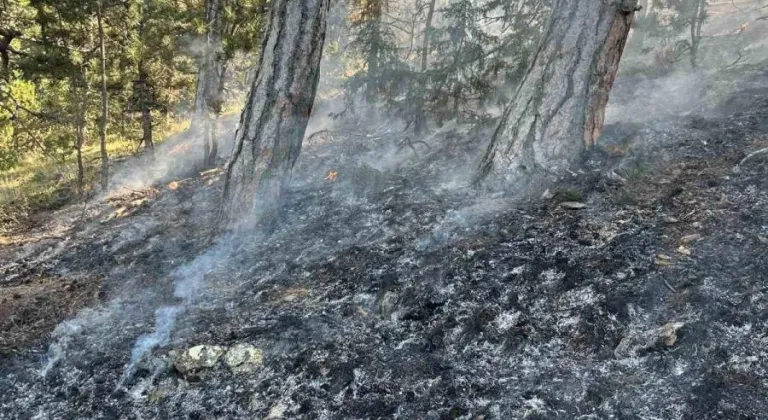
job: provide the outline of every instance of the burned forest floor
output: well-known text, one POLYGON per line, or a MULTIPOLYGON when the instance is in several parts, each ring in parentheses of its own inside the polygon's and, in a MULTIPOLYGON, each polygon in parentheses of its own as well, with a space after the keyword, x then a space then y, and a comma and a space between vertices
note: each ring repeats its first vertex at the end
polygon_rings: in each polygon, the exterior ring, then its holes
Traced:
MULTIPOLYGON (((0 419, 52 419, 419 418, 430 419, 762 419, 768 411, 768 154, 747 155, 768 147, 768 75, 763 71, 707 108, 691 113, 630 121, 617 118, 606 127, 599 147, 589 152, 569 177, 511 192, 488 191, 467 185, 490 131, 460 126, 443 128, 418 143, 400 133, 352 128, 319 130, 307 139, 278 226, 271 232, 221 232, 216 229, 223 172, 218 169, 175 174, 146 185, 114 189, 109 195, 60 210, 37 226, 4 239, 0 255, 0 419)), ((635 94, 634 84, 618 82, 615 101, 618 108, 635 94)))

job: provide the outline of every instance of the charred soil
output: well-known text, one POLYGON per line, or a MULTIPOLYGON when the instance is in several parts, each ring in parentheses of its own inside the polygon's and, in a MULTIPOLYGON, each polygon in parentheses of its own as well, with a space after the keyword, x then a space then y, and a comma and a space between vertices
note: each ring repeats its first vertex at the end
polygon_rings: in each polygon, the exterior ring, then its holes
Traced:
POLYGON ((465 156, 478 156, 488 132, 465 129, 445 130, 427 139, 428 147, 403 148, 395 137, 318 136, 305 147, 278 227, 270 233, 218 235, 215 230, 221 173, 214 171, 137 191, 121 191, 108 200, 62 211, 46 225, 3 247, 0 290, 0 371, 0 410, 5 418, 499 418, 658 418, 681 419, 763 418, 768 411, 768 277, 768 155, 738 165, 748 153, 768 147, 768 90, 753 87, 733 95, 712 113, 640 123, 614 123, 606 128, 601 147, 586 154, 578 172, 522 199, 458 186, 475 166, 465 156), (153 348, 119 387, 138 337, 156 328, 154 311, 177 303, 180 277, 201 277, 167 341, 153 348), (263 352, 262 365, 235 371, 224 358, 182 373, 168 352, 203 345, 231 349, 247 344, 263 352))

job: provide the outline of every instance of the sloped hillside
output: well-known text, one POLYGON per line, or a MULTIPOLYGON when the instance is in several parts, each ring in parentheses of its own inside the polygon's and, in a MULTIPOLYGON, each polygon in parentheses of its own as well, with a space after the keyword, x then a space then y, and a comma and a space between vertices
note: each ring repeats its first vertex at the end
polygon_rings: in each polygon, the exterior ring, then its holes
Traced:
MULTIPOLYGON (((766 346, 768 338, 768 155, 745 156, 768 146, 768 92, 763 72, 714 106, 689 115, 615 122, 606 129, 601 147, 589 153, 570 178, 507 192, 477 190, 467 185, 489 133, 461 127, 447 128, 420 142, 405 141, 399 133, 365 133, 358 128, 333 129, 307 142, 279 227, 270 232, 216 232, 221 175, 217 170, 158 180, 153 186, 118 191, 106 200, 64 210, 43 227, 2 246, 0 408, 4 418, 190 418, 353 418, 572 419, 576 418, 677 419, 761 418, 768 410, 766 346)), ((631 96, 632 86, 618 86, 616 107, 631 96)))

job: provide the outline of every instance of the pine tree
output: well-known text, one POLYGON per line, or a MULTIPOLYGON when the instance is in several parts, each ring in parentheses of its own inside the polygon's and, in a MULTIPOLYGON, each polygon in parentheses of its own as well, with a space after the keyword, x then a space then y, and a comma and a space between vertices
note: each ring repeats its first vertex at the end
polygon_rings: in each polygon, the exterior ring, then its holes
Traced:
POLYGON ((503 115, 481 164, 480 172, 481 178, 492 171, 506 178, 515 178, 526 172, 563 173, 585 148, 595 146, 603 126, 605 109, 637 6, 637 0, 615 0, 604 2, 571 2, 567 0, 555 0, 553 4, 551 18, 531 66, 512 100, 503 115))
POLYGON ((278 0, 272 2, 268 30, 262 49, 257 75, 253 82, 242 116, 233 156, 228 164, 224 197, 230 222, 239 219, 245 224, 268 223, 275 218, 288 177, 299 155, 306 127, 312 108, 320 74, 320 60, 322 56, 329 0, 278 0))

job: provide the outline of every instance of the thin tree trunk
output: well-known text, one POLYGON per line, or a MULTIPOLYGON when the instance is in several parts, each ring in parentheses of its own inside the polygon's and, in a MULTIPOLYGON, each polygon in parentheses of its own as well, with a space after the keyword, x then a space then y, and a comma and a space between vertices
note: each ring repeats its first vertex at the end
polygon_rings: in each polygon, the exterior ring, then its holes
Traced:
POLYGON ((224 60, 217 69, 218 73, 218 81, 216 97, 217 99, 217 104, 214 108, 212 117, 208 119, 207 135, 210 146, 206 163, 207 167, 215 167, 218 153, 219 142, 218 141, 218 133, 217 133, 219 118, 222 112, 222 108, 225 86, 225 78, 227 70, 227 64, 224 60))
MULTIPOLYGON (((638 28, 637 25, 633 25, 634 27, 633 33, 631 41, 634 48, 641 51, 644 47, 647 34, 647 27, 638 28)), ((642 12, 637 15, 644 16, 649 16, 649 4, 652 2, 649 0, 639 0, 638 6, 642 12)))
POLYGON ((152 128, 152 105, 153 99, 150 90, 147 72, 145 68, 144 60, 140 60, 138 64, 138 69, 139 77, 137 85, 139 104, 139 109, 141 110, 142 130, 142 142, 147 150, 149 150, 150 154, 154 154, 154 146, 152 128))
POLYGON ((152 129, 152 121, 151 108, 145 107, 142 111, 142 140, 144 145, 146 149, 150 151, 150 154, 154 154, 154 147, 152 129))
POLYGON ((320 62, 324 43, 326 23, 330 0, 274 0, 271 5, 270 22, 263 45, 257 75, 251 87, 241 118, 233 155, 228 165, 224 196, 230 224, 240 219, 238 224, 246 226, 268 223, 276 217, 282 195, 292 169, 300 153, 303 139, 312 108, 319 79, 320 62))
POLYGON ((97 2, 97 17, 101 72, 100 71, 101 87, 101 114, 99 130, 100 140, 101 174, 101 184, 102 188, 106 189, 109 177, 108 156, 106 144, 108 111, 108 97, 106 75, 106 60, 105 43, 103 26, 102 1, 97 2))
POLYGON ((206 16, 206 43, 203 57, 198 75, 198 80, 195 104, 195 118, 193 128, 194 132, 202 136, 203 142, 203 166, 208 168, 215 159, 211 154, 217 147, 212 144, 214 140, 211 136, 212 131, 211 127, 215 122, 216 115, 221 111, 221 99, 219 92, 222 74, 222 28, 223 24, 221 15, 223 10, 222 0, 208 0, 206 16))
POLYGON ((570 0, 554 0, 550 21, 529 70, 503 115, 480 166, 480 178, 492 171, 508 179, 514 179, 527 170, 540 170, 550 173, 563 173, 586 148, 597 144, 604 122, 605 110, 637 5, 637 0, 575 1, 570 0))
POLYGON ((218 151, 218 138, 217 134, 218 122, 218 114, 210 122, 209 131, 210 129, 209 139, 210 137, 210 150, 209 154, 208 167, 215 167, 218 151))
POLYGON ((77 188, 78 194, 82 197, 85 191, 85 170, 82 152, 83 147, 86 142, 87 132, 87 106, 86 102, 87 94, 87 68, 82 68, 82 74, 75 76, 71 92, 74 98, 79 101, 75 110, 75 143, 77 170, 77 188))
POLYGON ((83 161, 82 150, 86 137, 86 132, 87 130, 85 122, 86 122, 85 108, 84 103, 82 107, 81 105, 76 112, 76 151, 77 173, 77 184, 78 194, 82 196, 84 192, 85 174, 85 170, 83 161))
POLYGON ((426 115, 425 109, 425 98, 428 80, 426 74, 428 66, 428 59, 430 44, 430 39, 429 35, 432 28, 432 23, 434 16, 436 0, 430 0, 428 11, 425 24, 424 35, 421 54, 421 81, 418 94, 418 100, 414 123, 414 132, 417 136, 422 134, 427 131, 426 115))
POLYGON ((381 91, 380 62, 381 55, 380 48, 382 42, 381 29, 382 5, 382 0, 372 0, 365 6, 367 9, 366 14, 372 25, 370 45, 370 49, 366 58, 367 64, 366 102, 371 103, 375 102, 378 94, 381 91))
POLYGON ((698 64, 698 52, 701 39, 701 33, 702 27, 705 17, 706 0, 695 0, 695 8, 694 13, 691 18, 690 32, 691 34, 691 64, 693 68, 697 68, 698 64))

